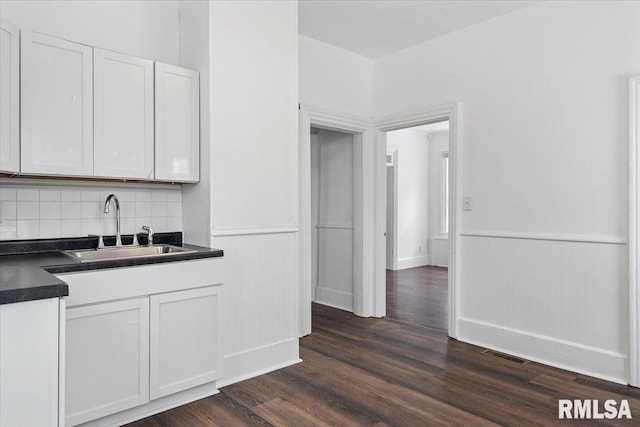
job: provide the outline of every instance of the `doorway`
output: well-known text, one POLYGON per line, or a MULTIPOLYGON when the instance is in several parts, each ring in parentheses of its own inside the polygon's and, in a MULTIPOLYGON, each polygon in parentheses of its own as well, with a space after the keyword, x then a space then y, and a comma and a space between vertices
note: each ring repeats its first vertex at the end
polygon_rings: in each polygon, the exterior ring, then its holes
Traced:
POLYGON ((311 213, 312 281, 313 285, 312 300, 317 303, 353 312, 354 281, 354 135, 338 131, 311 127, 311 213))
POLYGON ((388 131, 386 137, 387 172, 386 287, 386 314, 388 318, 446 332, 448 325, 449 206, 449 120, 442 120, 437 122, 388 131))

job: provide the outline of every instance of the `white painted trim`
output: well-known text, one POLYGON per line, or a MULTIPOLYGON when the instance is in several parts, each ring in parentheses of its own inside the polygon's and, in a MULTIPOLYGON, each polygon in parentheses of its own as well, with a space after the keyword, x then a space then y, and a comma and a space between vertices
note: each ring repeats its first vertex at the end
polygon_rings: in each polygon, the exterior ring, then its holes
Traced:
MULTIPOLYGON (((457 328, 459 300, 457 291, 460 274, 460 259, 457 250, 460 239, 457 228, 461 218, 461 212, 458 208, 458 195, 462 193, 459 167, 459 157, 458 142, 460 125, 458 101, 417 110, 387 116, 374 119, 373 123, 377 131, 376 186, 377 208, 375 213, 376 235, 383 237, 386 226, 386 136, 385 132, 446 120, 450 121, 449 138, 449 200, 450 204, 449 215, 449 255, 448 298, 449 310, 448 333, 450 337, 457 338, 457 328)), ((384 268, 386 263, 384 239, 379 239, 374 242, 376 246, 375 253, 376 262, 375 287, 376 315, 384 314, 386 310, 386 274, 384 268)))
POLYGON ((352 230, 354 225, 350 224, 317 224, 316 227, 318 229, 343 229, 352 230))
POLYGON ((322 287, 316 287, 315 298, 314 302, 336 308, 352 312, 353 308, 353 294, 334 290, 322 287))
MULTIPOLYGON (((393 230, 392 239, 392 250, 393 254, 392 261, 392 270, 395 271, 399 269, 398 264, 398 205, 399 201, 398 197, 399 187, 398 182, 399 176, 398 153, 398 147, 386 147, 386 155, 389 155, 389 148, 391 148, 391 152, 393 168, 393 183, 394 187, 393 192, 393 222, 392 226, 393 230)), ((385 251, 386 249, 386 241, 389 237, 386 232, 386 215, 385 218, 385 251)), ((385 193, 385 208, 387 202, 385 193)), ((385 260, 385 266, 386 264, 386 258, 385 260)))
POLYGON ((211 228, 211 235, 215 237, 243 236, 254 235, 279 234, 285 234, 296 233, 299 231, 299 227, 294 224, 289 225, 281 225, 258 227, 211 228))
MULTIPOLYGON (((110 427, 121 426, 153 415, 162 412, 190 403, 203 398, 218 394, 219 392, 215 382, 194 388, 155 400, 153 400, 144 405, 140 406, 83 424, 84 427, 110 427)), ((59 425, 64 427, 64 424, 59 425)))
POLYGON ((599 243, 606 244, 625 245, 627 242, 625 238, 616 236, 596 235, 560 234, 556 233, 547 233, 508 231, 476 230, 466 230, 459 232, 460 236, 484 237, 493 238, 520 239, 529 240, 538 240, 586 243, 599 243))
POLYGON ((400 270, 418 267, 430 265, 430 260, 428 255, 423 256, 406 258, 402 258, 397 260, 396 270, 400 270))
POLYGON ((237 353, 224 356, 223 363, 223 367, 224 377, 217 382, 220 388, 232 384, 277 370, 303 361, 299 357, 299 343, 298 338, 292 338, 279 342, 237 353), (247 374, 247 367, 253 367, 252 371, 247 374))
POLYGON ((182 183, 169 184, 171 183, 160 183, 150 182, 146 183, 136 182, 131 182, 126 180, 110 181, 109 182, 94 180, 81 180, 69 179, 61 180, 45 178, 4 178, 0 177, 0 186, 4 188, 16 186, 25 187, 29 186, 38 188, 45 187, 70 187, 93 188, 108 188, 121 187, 126 184, 127 189, 168 190, 181 191, 182 183))
POLYGON ((465 342, 562 369, 619 383, 626 384, 627 357, 625 355, 550 337, 470 319, 459 318, 458 340, 465 342))
POLYGON ((58 426, 65 426, 66 406, 66 298, 59 298, 58 315, 58 393, 58 426))
POLYGON ((630 78, 629 89, 630 100, 629 133, 629 239, 629 287, 630 311, 629 380, 629 384, 636 387, 640 387, 640 264, 638 260, 640 256, 640 76, 630 78))
POLYGON ((354 134, 354 219, 353 223, 354 237, 354 260, 353 271, 354 283, 353 310, 355 314, 366 317, 372 315, 374 308, 372 282, 369 278, 370 271, 374 271, 374 258, 365 252, 372 247, 366 243, 375 237, 368 221, 371 204, 370 175, 373 145, 370 119, 358 117, 342 112, 334 111, 306 104, 300 104, 299 125, 299 181, 300 185, 299 206, 300 217, 299 250, 299 279, 300 283, 299 302, 299 322, 300 336, 311 333, 311 304, 313 289, 313 277, 311 255, 311 171, 310 159, 311 155, 311 145, 310 130, 311 126, 325 129, 354 134))

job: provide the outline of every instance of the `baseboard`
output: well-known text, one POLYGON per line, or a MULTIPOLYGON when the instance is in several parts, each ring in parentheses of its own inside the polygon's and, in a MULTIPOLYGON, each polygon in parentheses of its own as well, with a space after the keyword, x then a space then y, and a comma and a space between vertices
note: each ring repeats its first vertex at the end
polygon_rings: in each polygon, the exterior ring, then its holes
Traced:
POLYGON ((84 427, 112 427, 119 426, 157 414, 192 402, 207 397, 218 394, 217 384, 213 382, 151 401, 149 403, 98 419, 81 425, 84 427))
POLYGON ((550 366, 627 385, 627 359, 625 355, 554 338, 491 324, 470 319, 458 319, 458 340, 479 346, 488 348, 550 366))
POLYGON ((353 310, 353 296, 352 294, 321 287, 316 287, 315 298, 314 302, 340 309, 352 312, 353 310))
POLYGON ((293 338, 287 340, 235 354, 224 356, 223 365, 223 375, 225 376, 218 381, 218 387, 222 387, 264 374, 270 372, 301 362, 299 355, 299 345, 298 338, 293 338))
POLYGON ((400 270, 418 267, 425 266, 430 264, 429 256, 419 256, 421 257, 403 258, 397 260, 396 269, 400 270))

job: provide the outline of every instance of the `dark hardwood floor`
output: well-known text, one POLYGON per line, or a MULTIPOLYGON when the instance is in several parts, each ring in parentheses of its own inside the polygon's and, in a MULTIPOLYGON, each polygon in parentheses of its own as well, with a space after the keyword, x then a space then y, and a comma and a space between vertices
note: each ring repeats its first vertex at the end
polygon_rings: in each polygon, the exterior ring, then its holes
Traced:
POLYGON ((386 292, 387 302, 387 318, 442 331, 448 331, 448 272, 447 268, 429 266, 421 267, 395 271, 387 270, 386 274, 387 282, 386 292))
POLYGON ((222 388, 220 394, 132 423, 130 427, 238 426, 250 425, 269 426, 484 426, 495 425, 518 426, 547 425, 636 425, 640 415, 640 390, 548 367, 531 362, 522 363, 483 353, 481 348, 449 339, 445 333, 385 319, 359 318, 348 312, 313 304, 313 334, 300 339, 302 363, 222 388), (579 421, 557 420, 559 398, 578 399, 628 399, 634 419, 579 421))

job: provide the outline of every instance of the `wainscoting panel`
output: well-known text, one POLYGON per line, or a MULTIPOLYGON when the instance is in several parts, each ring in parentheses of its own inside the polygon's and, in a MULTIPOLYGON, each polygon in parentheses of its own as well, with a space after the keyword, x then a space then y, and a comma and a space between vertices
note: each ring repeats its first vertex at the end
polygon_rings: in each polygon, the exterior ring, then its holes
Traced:
POLYGON ((508 238, 462 235, 461 240, 462 260, 459 326, 459 339, 525 357, 552 365, 620 382, 627 382, 626 363, 628 351, 628 304, 626 244, 579 241, 558 241, 523 238, 508 238))
POLYGON ((222 314, 221 330, 223 357, 222 385, 226 385, 289 365, 300 361, 298 351, 298 293, 296 275, 296 231, 283 229, 280 233, 258 234, 249 229, 245 233, 238 231, 231 235, 213 235, 213 246, 224 250, 226 276, 221 300, 222 314))
POLYGON ((353 232, 352 227, 344 227, 318 226, 318 284, 315 295, 315 302, 346 310, 353 311, 353 232))

